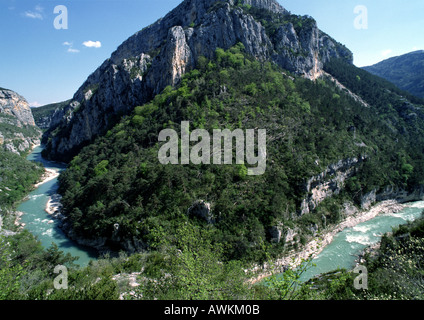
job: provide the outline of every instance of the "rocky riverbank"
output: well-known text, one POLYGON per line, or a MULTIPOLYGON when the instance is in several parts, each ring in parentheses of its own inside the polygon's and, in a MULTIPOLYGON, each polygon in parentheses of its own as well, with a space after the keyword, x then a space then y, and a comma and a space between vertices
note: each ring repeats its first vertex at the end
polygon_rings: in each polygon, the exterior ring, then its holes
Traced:
POLYGON ((53 194, 49 199, 46 204, 45 210, 50 216, 52 220, 49 221, 49 223, 55 223, 66 235, 70 239, 76 242, 80 245, 92 248, 96 250, 101 254, 110 253, 108 254, 113 254, 110 248, 105 245, 106 241, 106 238, 88 239, 83 238, 76 235, 72 229, 71 225, 67 222, 65 217, 62 212, 63 206, 61 203, 62 196, 59 194, 53 194))
MULTIPOLYGON (((58 221, 59 225, 60 227, 62 222, 64 218, 61 212, 63 206, 61 203, 62 196, 59 194, 55 194, 51 196, 50 196, 48 201, 46 205, 45 211, 54 219, 58 221)), ((53 223, 53 220, 48 221, 52 223, 53 223)))
POLYGON ((43 184, 56 178, 59 176, 59 172, 55 170, 51 169, 45 168, 45 172, 41 178, 41 181, 34 185, 35 188, 37 188, 43 184))
MULTIPOLYGON (((55 170, 51 169, 45 168, 45 172, 40 179, 40 181, 34 185, 34 189, 35 189, 48 182, 58 177, 59 176, 59 172, 55 170)), ((22 230, 25 226, 25 224, 21 222, 21 217, 22 217, 24 213, 18 211, 13 213, 15 215, 15 219, 14 223, 18 228, 18 230, 22 230)), ((54 204, 58 204, 55 201, 54 204)), ((46 205, 50 206, 49 203, 46 205)), ((49 201, 50 202, 51 198, 49 201)))
POLYGON ((300 251, 292 253, 287 256, 277 260, 270 264, 258 265, 254 266, 250 271, 253 271, 256 275, 249 281, 253 284, 258 282, 276 273, 280 273, 289 268, 294 268, 310 257, 315 258, 327 245, 331 243, 335 235, 347 228, 353 227, 360 223, 370 220, 376 217, 377 215, 387 213, 395 213, 404 209, 407 206, 394 200, 386 200, 375 205, 368 210, 359 212, 352 216, 348 217, 340 223, 327 229, 319 236, 305 245, 300 251))

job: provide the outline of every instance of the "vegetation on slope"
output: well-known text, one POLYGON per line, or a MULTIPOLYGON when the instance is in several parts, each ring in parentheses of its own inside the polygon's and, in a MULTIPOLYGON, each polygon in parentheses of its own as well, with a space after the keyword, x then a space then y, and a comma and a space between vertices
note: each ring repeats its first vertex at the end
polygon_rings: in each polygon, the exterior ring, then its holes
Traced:
POLYGON ((388 128, 397 137, 392 147, 380 142, 369 162, 374 165, 378 163, 385 166, 389 163, 397 162, 397 166, 391 169, 387 167, 382 170, 373 170, 370 166, 362 168, 353 179, 354 184, 350 184, 352 191, 359 188, 358 181, 362 181, 362 190, 369 191, 373 189, 379 189, 390 184, 400 186, 407 190, 424 183, 423 151, 424 141, 424 115, 423 111, 424 101, 401 90, 387 81, 346 63, 339 59, 334 59, 325 65, 325 70, 335 77, 350 90, 361 96, 372 108, 374 114, 372 118, 388 128), (385 179, 386 170, 394 170, 389 180, 385 179), (407 153, 398 152, 403 148, 407 153), (393 177, 397 177, 395 184, 393 177))
POLYGON ((31 162, 18 155, 1 150, 0 151, 0 208, 4 210, 7 209, 12 209, 14 205, 22 199, 33 187, 33 186, 39 179, 44 170, 41 166, 31 162))
POLYGON ((369 281, 369 292, 363 298, 367 299, 412 300, 424 300, 424 214, 422 218, 394 229, 391 235, 386 234, 382 239, 380 248, 375 252, 368 254, 365 258, 368 271, 372 276, 369 281))
MULTIPOLYGON (((3 210, 12 209, 14 204, 20 201, 32 188, 44 171, 41 166, 32 163, 24 158, 30 150, 20 151, 18 146, 23 143, 25 139, 30 139, 38 137, 39 133, 38 128, 31 126, 17 126, 17 120, 14 116, 6 114, 0 114, 0 213, 3 210), (20 154, 16 154, 5 150, 6 143, 12 145, 20 154)), ((31 147, 28 142, 27 147, 31 147)))
MULTIPOLYGON (((75 231, 85 237, 109 237, 109 244, 117 244, 136 236, 149 252, 98 260, 85 268, 75 268, 72 257, 64 255, 54 246, 46 250, 27 232, 0 239, 0 276, 1 298, 28 299, 117 299, 121 293, 131 290, 127 284, 112 280, 112 275, 138 272, 141 286, 126 298, 162 299, 350 299, 380 297, 378 288, 367 296, 352 289, 353 275, 345 270, 330 276, 334 280, 302 285, 295 290, 300 274, 308 264, 278 280, 273 278, 265 285, 250 286, 247 281, 249 275, 244 272, 247 263, 267 261, 289 249, 284 242, 276 243, 272 241, 269 229, 279 223, 300 229, 303 242, 313 234, 309 229, 314 223, 323 229, 322 215, 332 224, 342 218, 338 211, 338 205, 371 189, 390 184, 411 188, 421 183, 422 162, 420 154, 413 151, 423 145, 419 139, 412 145, 413 132, 421 130, 420 121, 410 122, 401 111, 405 101, 383 84, 370 86, 370 81, 378 81, 354 68, 354 74, 341 79, 347 87, 354 86, 348 81, 363 81, 369 84, 356 88, 362 95, 368 90, 385 91, 375 100, 366 100, 373 108, 364 107, 330 82, 323 80, 314 82, 294 77, 268 63, 261 63, 243 54, 243 46, 239 45, 227 51, 217 50, 215 60, 199 59, 198 68, 187 74, 178 88, 167 88, 150 103, 136 108, 133 114, 123 119, 118 125, 79 154, 60 178, 64 204, 75 231), (267 170, 263 176, 247 176, 245 165, 161 165, 158 160, 158 133, 164 128, 180 129, 180 122, 190 120, 191 128, 218 129, 267 128, 267 170), (323 171, 327 165, 344 158, 367 155, 367 160, 359 164, 358 171, 348 182, 346 192, 326 201, 314 212, 298 217, 299 202, 305 195, 304 184, 306 179, 323 171), (213 224, 187 214, 187 209, 199 198, 212 203, 213 224), (53 288, 54 268, 58 263, 69 267, 70 290, 57 290, 53 288), (114 232, 115 223, 119 223, 119 233, 114 232), (399 135, 399 128, 404 128, 403 134, 399 135)), ((377 260, 368 266, 385 277, 384 263, 377 260)))
POLYGON ((392 232, 383 236, 378 249, 366 250, 363 257, 365 261, 362 265, 366 267, 368 276, 367 289, 355 290, 354 285, 354 279, 359 275, 343 269, 328 273, 311 280, 301 289, 299 294, 305 299, 312 300, 316 299, 323 300, 424 300, 424 266, 423 262, 424 252, 424 214, 423 217, 413 222, 394 228, 392 232))
POLYGON ((33 108, 31 110, 36 124, 43 129, 48 129, 43 127, 44 123, 47 119, 53 115, 56 110, 60 110, 66 107, 66 105, 71 101, 69 100, 63 102, 50 104, 41 107, 33 108))
MULTIPOLYGON (((46 249, 27 231, 5 238, 0 235, 0 300, 97 300, 138 299, 151 300, 155 299, 174 300, 241 300, 276 299, 300 297, 294 286, 302 271, 289 272, 290 276, 276 283, 253 285, 249 284, 249 274, 245 272, 240 263, 222 261, 222 247, 217 247, 209 242, 207 235, 208 231, 198 227, 187 225, 179 229, 178 240, 172 244, 161 238, 156 239, 154 252, 134 254, 130 256, 123 253, 116 257, 106 256, 96 261, 91 261, 87 267, 79 267, 73 264, 74 258, 69 255, 65 255, 54 245, 46 249), (55 267, 60 265, 67 268, 67 289, 55 288, 54 283, 60 275, 54 272, 55 267), (129 280, 130 276, 135 278, 138 285, 132 286, 129 280)), ((58 282, 63 286, 63 279, 58 282)))
POLYGON ((421 98, 424 98, 424 51, 417 51, 385 60, 372 66, 362 68, 391 82, 403 90, 408 91, 409 93, 421 98))
MULTIPOLYGON (((127 240, 138 239, 146 249, 151 248, 153 234, 159 231, 164 238, 172 238, 184 223, 210 228, 210 242, 223 245, 223 257, 228 260, 263 261, 288 249, 283 242, 275 243, 271 239, 270 228, 279 224, 300 229, 299 240, 303 243, 314 234, 310 230, 315 224, 321 231, 325 223, 335 223, 342 218, 337 207, 344 199, 362 195, 369 190, 391 184, 412 188, 423 181, 422 154, 412 152, 410 137, 401 135, 392 127, 403 126, 408 130, 422 131, 420 121, 409 122, 387 108, 365 108, 330 82, 319 80, 315 82, 291 76, 269 63, 261 63, 245 55, 241 44, 227 51, 217 49, 215 60, 199 59, 197 69, 187 74, 177 88, 168 87, 150 103, 136 108, 131 116, 126 117, 103 137, 84 149, 70 164, 69 168, 60 178, 60 190, 67 215, 76 234, 86 238, 107 237, 109 245, 120 245, 127 240), (191 129, 204 128, 210 132, 214 129, 247 129, 258 128, 267 130, 267 170, 263 176, 246 176, 246 165, 161 165, 158 160, 158 133, 166 127, 180 132, 180 122, 190 120, 191 129), (344 159, 366 155, 368 159, 361 163, 357 174, 349 181, 347 191, 323 203, 321 210, 298 217, 299 204, 306 194, 305 180, 323 171, 327 165, 344 159), (187 209, 199 198, 211 204, 214 224, 187 214, 187 209), (383 120, 390 116, 399 122, 392 126, 383 120), (114 232, 114 224, 119 224, 119 232, 114 232)), ((383 85, 378 90, 388 90, 383 85)), ((392 96, 388 101, 394 103, 392 96)))

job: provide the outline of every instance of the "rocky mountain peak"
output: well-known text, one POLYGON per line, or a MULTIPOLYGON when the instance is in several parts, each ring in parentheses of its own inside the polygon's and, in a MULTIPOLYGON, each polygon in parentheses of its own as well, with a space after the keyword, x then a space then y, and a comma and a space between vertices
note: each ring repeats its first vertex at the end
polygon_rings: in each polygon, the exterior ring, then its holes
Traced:
POLYGON ((35 145, 39 145, 40 141, 41 131, 35 126, 35 122, 29 105, 25 98, 11 90, 0 88, 0 149, 19 154, 27 151, 35 145))
POLYGON ((287 14, 290 13, 280 5, 277 1, 273 0, 242 0, 241 2, 246 5, 249 5, 260 9, 264 9, 268 10, 272 12, 287 14))
POLYGON ((151 52, 161 46, 166 39, 170 29, 177 26, 187 29, 188 28, 197 29, 208 22, 216 23, 222 19, 222 15, 242 6, 246 5, 276 13, 286 14, 288 13, 276 0, 185 0, 177 7, 155 23, 147 27, 136 33, 122 44, 111 56, 111 60, 115 63, 119 63, 124 59, 138 54, 141 52, 151 52))
POLYGON ((131 112, 135 106, 144 104, 169 85, 176 86, 184 74, 195 67, 199 57, 213 58, 217 48, 227 49, 240 42, 245 46, 246 53, 261 61, 270 61, 291 72, 313 79, 319 78, 324 63, 334 57, 342 57, 352 62, 352 55, 350 51, 319 30, 314 19, 292 15, 275 0, 186 0, 158 21, 136 33, 120 45, 117 49, 87 80, 76 93, 64 112, 63 121, 46 133, 56 130, 55 136, 46 136, 50 139, 45 152, 52 159, 66 161, 71 159, 83 145, 88 143, 111 127, 119 116, 131 112))
POLYGON ((28 125, 35 126, 35 122, 29 105, 25 98, 15 92, 11 90, 5 89, 0 88, 0 113, 6 114, 10 115, 14 117, 19 121, 21 125, 28 125))

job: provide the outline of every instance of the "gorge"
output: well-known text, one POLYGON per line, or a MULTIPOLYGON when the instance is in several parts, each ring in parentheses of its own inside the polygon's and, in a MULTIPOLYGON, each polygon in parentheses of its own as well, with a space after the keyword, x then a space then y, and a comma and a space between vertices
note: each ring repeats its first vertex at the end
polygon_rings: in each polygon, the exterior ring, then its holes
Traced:
MULTIPOLYGON (((38 188, 16 209, 24 213, 20 218, 25 230, 6 237, 14 250, 0 250, 0 263, 20 269, 24 261, 35 261, 26 271, 20 286, 25 287, 23 296, 43 299, 50 296, 59 298, 104 296, 109 298, 131 292, 131 298, 152 299, 277 299, 282 285, 249 287, 249 277, 270 276, 272 262, 283 269, 296 272, 294 263, 313 254, 321 253, 317 258, 324 266, 318 273, 341 267, 350 269, 354 263, 352 259, 365 244, 373 244, 385 233, 410 219, 419 221, 424 199, 424 101, 405 92, 383 79, 355 66, 352 51, 319 29, 313 17, 293 15, 274 0, 185 0, 163 17, 125 40, 82 84, 70 100, 33 110, 34 118, 24 122, 9 107, 0 109, 2 157, 6 158, 3 174, 15 183, 2 188, 1 196, 17 191, 23 196, 27 184, 38 188), (58 292, 51 288, 49 268, 37 269, 36 264, 50 267, 61 261, 70 266, 75 291, 58 292), (10 169, 17 158, 23 161, 29 148, 16 140, 27 135, 27 131, 15 134, 10 129, 19 130, 19 124, 28 131, 28 146, 43 144, 31 154, 25 164, 35 166, 28 170, 10 169), (37 162, 60 173, 58 178, 39 184, 34 177, 21 184, 17 173, 42 175, 37 162), (75 268, 70 265, 70 258, 49 247, 52 241, 63 251, 80 257, 75 268), (224 150, 209 147, 219 132, 219 142, 225 138, 224 150), (26 230, 38 236, 45 251, 30 241, 26 230), (116 280, 131 277, 131 288, 116 280), (34 285, 34 274, 43 274, 44 280, 34 285), (100 255, 109 249, 118 254, 104 258, 100 255), (41 141, 35 122, 44 130, 41 141), (257 132, 258 144, 240 143, 254 140, 257 132), (253 269, 257 274, 245 273, 253 269)), ((16 201, 0 214, 10 226, 10 213, 16 201)), ((8 101, 22 101, 2 90, 8 101)), ((408 231, 406 238, 421 234, 408 231)))

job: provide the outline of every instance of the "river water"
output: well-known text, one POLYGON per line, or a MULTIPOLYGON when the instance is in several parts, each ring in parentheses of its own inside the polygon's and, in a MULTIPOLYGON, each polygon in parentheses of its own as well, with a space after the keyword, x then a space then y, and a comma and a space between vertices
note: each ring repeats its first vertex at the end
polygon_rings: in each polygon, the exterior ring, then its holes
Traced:
POLYGON ((393 213, 381 214, 370 220, 359 224, 354 227, 345 229, 334 237, 333 241, 323 249, 323 251, 312 261, 317 266, 311 268, 301 276, 301 281, 306 281, 317 275, 335 270, 339 268, 344 268, 351 271, 355 266, 355 261, 360 253, 368 246, 378 243, 384 233, 391 232, 392 228, 416 219, 420 217, 424 207, 424 201, 410 203, 401 211, 397 213, 393 213))
MULTIPOLYGON (((57 178, 41 185, 37 189, 30 193, 27 200, 20 204, 17 210, 25 213, 21 218, 21 222, 25 224, 25 228, 38 238, 42 245, 46 248, 50 247, 53 242, 65 253, 69 253, 78 259, 75 263, 81 266, 85 266, 92 260, 97 258, 97 252, 90 248, 81 246, 68 238, 58 226, 56 222, 50 223, 52 219, 45 210, 49 197, 57 192, 58 186, 57 178)), ((66 168, 65 166, 57 163, 45 160, 41 156, 42 147, 36 147, 33 151, 26 159, 42 163, 44 167, 55 170, 60 172, 66 168)))
MULTIPOLYGON (((314 276, 341 268, 350 269, 354 268, 357 257, 363 249, 370 245, 377 243, 381 238, 384 233, 392 231, 392 228, 416 219, 421 216, 424 206, 424 201, 409 203, 406 208, 400 212, 396 213, 382 214, 368 221, 359 224, 354 227, 345 229, 334 237, 332 243, 325 247, 323 250, 312 262, 317 266, 310 269, 302 275, 301 280, 306 281, 314 276)), ((74 256, 80 258, 75 262, 81 266, 87 265, 89 261, 97 258, 97 253, 92 249, 78 245, 77 243, 67 238, 61 229, 54 223, 48 223, 52 220, 45 210, 49 197, 57 192, 58 184, 57 178, 43 184, 30 194, 27 200, 18 207, 18 211, 25 213, 21 218, 21 222, 25 223, 25 228, 33 234, 40 240, 42 245, 47 248, 54 242, 58 245, 59 249, 74 256)), ((27 158, 32 161, 40 162, 47 168, 60 171, 66 169, 63 165, 45 160, 41 156, 42 147, 37 147, 27 158)))

